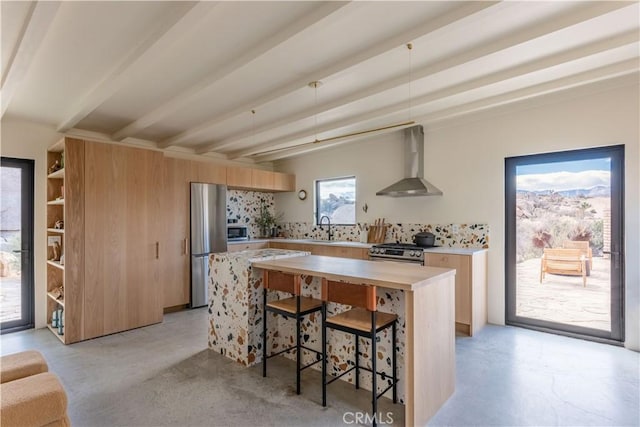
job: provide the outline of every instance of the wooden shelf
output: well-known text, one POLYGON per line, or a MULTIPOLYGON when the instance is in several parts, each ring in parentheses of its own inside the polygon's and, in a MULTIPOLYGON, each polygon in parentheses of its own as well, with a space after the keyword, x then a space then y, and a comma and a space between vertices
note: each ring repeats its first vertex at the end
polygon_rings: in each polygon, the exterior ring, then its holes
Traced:
POLYGON ((50 146, 48 149, 49 152, 60 152, 64 151, 65 145, 65 139, 63 136, 62 138, 50 146))
POLYGON ((64 168, 61 169, 52 173, 47 176, 47 178, 52 179, 64 179, 64 168))
POLYGON ((48 297, 58 304, 62 306, 64 309, 64 299, 60 300, 56 299, 54 295, 50 292, 47 292, 48 297))
POLYGON ((47 227, 47 231, 53 233, 58 233, 62 234, 64 233, 64 229, 48 228, 47 227))
POLYGON ((57 200, 52 200, 47 202, 48 205, 64 205, 64 199, 55 199, 57 200))
POLYGON ((47 325, 47 328, 63 343, 65 343, 65 340, 64 335, 59 335, 57 331, 57 328, 53 328, 49 322, 47 325))
POLYGON ((60 269, 64 270, 64 265, 60 264, 59 261, 57 261, 47 260, 47 264, 51 265, 60 269))

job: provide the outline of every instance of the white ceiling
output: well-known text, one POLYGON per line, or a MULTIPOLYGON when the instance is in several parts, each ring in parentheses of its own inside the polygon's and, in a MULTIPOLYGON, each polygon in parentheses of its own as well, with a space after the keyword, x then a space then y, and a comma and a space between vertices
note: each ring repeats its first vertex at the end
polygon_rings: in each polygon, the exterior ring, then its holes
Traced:
POLYGON ((638 2, 461 2, 457 1, 367 2, 15 2, 2 0, 2 113, 56 126, 57 131, 210 156, 259 162, 273 160, 332 145, 328 143, 309 144, 316 140, 412 121, 426 124, 556 91, 628 75, 638 77, 640 52, 640 10, 638 2), (323 83, 315 90, 307 83, 318 80, 323 83), (308 143, 292 150, 274 150, 308 143))

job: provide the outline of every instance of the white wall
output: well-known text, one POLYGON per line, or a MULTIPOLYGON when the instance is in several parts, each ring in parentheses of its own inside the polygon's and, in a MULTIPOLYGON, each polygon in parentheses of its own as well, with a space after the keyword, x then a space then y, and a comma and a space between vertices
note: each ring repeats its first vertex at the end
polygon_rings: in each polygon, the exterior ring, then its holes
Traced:
MULTIPOLYGON (((444 192, 443 197, 396 198, 376 197, 374 193, 403 176, 403 161, 400 131, 300 157, 278 161, 274 169, 296 174, 297 187, 306 189, 312 196, 314 179, 355 174, 357 178, 358 221, 370 221, 374 218, 384 217, 393 222, 446 223, 489 223, 490 229, 488 310, 490 323, 505 324, 504 239, 504 158, 512 156, 625 143, 626 245, 626 346, 640 351, 640 249, 639 212, 640 187, 638 171, 640 167, 639 134, 639 89, 636 76, 521 103, 432 127, 425 126, 425 177, 444 192), (367 215, 359 208, 366 202, 370 208, 367 215)), ((284 221, 313 221, 313 196, 302 202, 293 194, 276 194, 276 209, 285 213, 284 221)))
POLYGON ((0 124, 1 128, 0 151, 1 156, 35 160, 34 226, 35 294, 35 328, 46 327, 46 265, 44 261, 46 257, 46 184, 47 156, 47 148, 62 137, 53 128, 26 121, 4 117, 0 124))

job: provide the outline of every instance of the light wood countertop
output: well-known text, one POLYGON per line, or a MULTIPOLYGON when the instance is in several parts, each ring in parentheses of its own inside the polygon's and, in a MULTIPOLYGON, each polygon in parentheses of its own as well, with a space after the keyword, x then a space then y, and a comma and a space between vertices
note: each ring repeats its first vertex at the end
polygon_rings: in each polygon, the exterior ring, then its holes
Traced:
POLYGON ((437 282, 446 277, 455 276, 455 269, 432 267, 425 267, 409 263, 380 262, 343 258, 312 255, 284 259, 253 262, 252 267, 322 277, 332 280, 358 283, 408 291, 413 291, 421 287, 437 282))

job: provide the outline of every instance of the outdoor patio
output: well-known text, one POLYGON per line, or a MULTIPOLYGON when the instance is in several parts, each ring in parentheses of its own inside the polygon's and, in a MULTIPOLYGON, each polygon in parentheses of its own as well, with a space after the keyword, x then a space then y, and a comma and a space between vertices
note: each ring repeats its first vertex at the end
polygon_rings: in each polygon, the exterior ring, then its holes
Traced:
POLYGON ((610 327, 610 260, 599 257, 594 257, 591 275, 587 277, 586 288, 582 283, 582 276, 567 276, 547 273, 540 285, 540 258, 528 260, 517 265, 517 303, 516 314, 520 316, 609 331, 610 327))
POLYGON ((0 322, 15 320, 19 320, 21 317, 21 296, 20 289, 21 281, 20 277, 0 277, 0 322))

